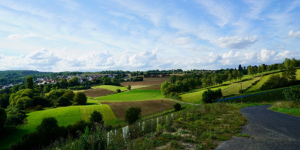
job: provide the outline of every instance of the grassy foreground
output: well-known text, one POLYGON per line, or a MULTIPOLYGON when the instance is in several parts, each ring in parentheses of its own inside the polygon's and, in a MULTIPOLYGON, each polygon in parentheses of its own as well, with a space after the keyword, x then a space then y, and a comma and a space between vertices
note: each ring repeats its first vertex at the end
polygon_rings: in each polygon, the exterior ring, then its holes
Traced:
POLYGON ((31 132, 36 131, 36 127, 40 124, 43 118, 48 117, 54 117, 57 119, 59 127, 60 126, 66 126, 71 125, 75 123, 80 120, 83 120, 88 121, 89 117, 95 109, 103 114, 103 118, 106 124, 114 124, 118 122, 118 120, 109 106, 110 105, 89 105, 87 106, 76 106, 62 107, 53 109, 49 109, 40 111, 32 112, 27 114, 27 124, 19 128, 14 132, 11 134, 6 138, 0 142, 0 149, 7 148, 9 147, 9 145, 21 139, 26 133, 30 133, 31 132))
POLYGON ((238 112, 241 106, 234 104, 228 104, 220 103, 218 104, 207 104, 200 106, 192 106, 182 111, 166 115, 161 117, 150 119, 135 123, 128 128, 127 138, 124 141, 122 130, 120 129, 113 130, 110 135, 109 140, 106 138, 107 131, 100 131, 93 132, 87 135, 89 141, 95 141, 92 143, 86 143, 84 138, 80 138, 74 142, 71 138, 65 143, 56 143, 51 147, 46 148, 49 149, 81 149, 85 146, 91 149, 97 149, 102 140, 109 145, 103 145, 102 149, 177 149, 213 149, 221 142, 229 139, 235 135, 239 136, 241 131, 241 126, 247 122, 245 118, 238 112), (100 139, 96 137, 103 137, 100 139))
POLYGON ((120 89, 121 91, 125 91, 129 90, 125 87, 121 86, 107 85, 99 85, 101 86, 97 86, 91 87, 95 89, 96 88, 100 88, 105 89, 116 92, 117 89, 120 89))
POLYGON ((119 102, 136 101, 147 100, 162 99, 163 97, 160 91, 161 90, 143 89, 134 89, 136 90, 127 91, 129 92, 124 92, 116 94, 106 96, 95 98, 93 99, 96 100, 104 101, 115 102, 119 102))

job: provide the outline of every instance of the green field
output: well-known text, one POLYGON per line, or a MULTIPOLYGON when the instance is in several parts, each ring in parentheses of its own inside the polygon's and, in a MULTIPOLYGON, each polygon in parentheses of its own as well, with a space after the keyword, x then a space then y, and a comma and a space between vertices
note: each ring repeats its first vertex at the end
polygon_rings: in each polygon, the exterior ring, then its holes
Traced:
POLYGON ((132 101, 147 100, 151 100, 164 98, 163 97, 160 91, 161 90, 145 89, 136 89, 134 90, 133 90, 126 92, 119 93, 111 95, 95 98, 92 99, 95 100, 100 100, 101 103, 101 101, 118 102, 132 101))
POLYGON ((297 69, 296 76, 297 80, 300 80, 300 69, 297 69))
POLYGON ((28 115, 27 120, 27 124, 19 128, 14 132, 11 134, 6 138, 0 142, 0 149, 7 148, 8 148, 10 144, 19 140, 21 140, 22 136, 28 133, 35 131, 37 126, 41 123, 42 119, 46 117, 55 117, 58 121, 59 126, 66 126, 71 125, 75 123, 80 120, 84 120, 88 121, 89 118, 93 111, 96 110, 102 113, 103 117, 103 121, 104 120, 106 124, 113 124, 118 122, 119 121, 116 117, 111 109, 108 105, 101 104, 101 105, 76 106, 62 107, 53 109, 49 109, 40 111, 33 112, 26 114, 28 115))
POLYGON ((260 79, 260 77, 259 77, 257 77, 253 79, 248 79, 248 80, 237 83, 234 83, 229 86, 226 88, 222 90, 222 92, 223 96, 227 96, 237 94, 239 94, 239 90, 241 89, 241 84, 242 82, 242 86, 243 90, 247 89, 249 87, 253 85, 251 84, 260 79))
POLYGON ((262 77, 261 80, 254 85, 250 87, 247 91, 248 92, 253 92, 259 90, 264 83, 272 76, 270 75, 279 74, 281 73, 273 73, 275 74, 270 74, 262 77))
MULTIPOLYGON (((201 90, 196 92, 179 95, 181 96, 183 101, 194 103, 200 103, 201 105, 202 101, 201 102, 202 98, 202 94, 207 90, 205 89, 201 90)), ((222 86, 215 88, 211 88, 211 90, 216 90, 220 88, 222 90, 228 87, 230 85, 225 85, 227 86, 222 86)))
POLYGON ((128 89, 125 87, 121 86, 107 85, 102 85, 98 86, 95 86, 91 88, 100 88, 105 89, 116 92, 116 89, 120 89, 121 91, 125 91, 128 89))

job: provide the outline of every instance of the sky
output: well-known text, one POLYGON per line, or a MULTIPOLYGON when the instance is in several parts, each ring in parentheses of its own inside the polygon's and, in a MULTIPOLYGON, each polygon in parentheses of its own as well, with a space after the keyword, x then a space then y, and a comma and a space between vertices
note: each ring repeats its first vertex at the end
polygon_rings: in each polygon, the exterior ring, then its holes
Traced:
POLYGON ((217 69, 236 68, 240 63, 242 66, 281 63, 286 58, 293 58, 300 59, 300 0, 161 0, 50 0, 1 0, 0 5, 0 70, 15 70, 62 71, 88 71, 117 70, 142 71, 158 69, 162 70, 171 69, 181 69, 185 70, 196 69, 217 69))

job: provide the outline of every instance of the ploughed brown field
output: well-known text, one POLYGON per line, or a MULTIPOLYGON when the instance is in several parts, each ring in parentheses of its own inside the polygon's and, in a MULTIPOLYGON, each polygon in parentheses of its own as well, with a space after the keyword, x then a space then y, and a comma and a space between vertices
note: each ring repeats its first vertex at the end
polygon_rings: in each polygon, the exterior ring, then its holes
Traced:
POLYGON ((142 101, 124 102, 100 102, 103 104, 107 104, 110 106, 114 113, 116 117, 120 119, 125 120, 125 112, 131 107, 140 107, 142 111, 141 114, 142 116, 149 115, 155 113, 157 113, 161 111, 161 103, 162 105, 162 111, 168 110, 173 108, 173 105, 176 103, 171 101, 165 100, 149 100, 147 101, 142 101))
POLYGON ((169 77, 164 77, 162 78, 144 78, 144 81, 127 82, 122 82, 121 84, 122 86, 126 86, 131 85, 131 88, 134 89, 141 88, 149 86, 158 85, 162 85, 160 84, 166 81, 169 81, 169 77))
POLYGON ((82 92, 86 94, 86 96, 92 97, 96 97, 103 96, 115 93, 116 92, 108 90, 99 88, 96 89, 86 90, 82 92))

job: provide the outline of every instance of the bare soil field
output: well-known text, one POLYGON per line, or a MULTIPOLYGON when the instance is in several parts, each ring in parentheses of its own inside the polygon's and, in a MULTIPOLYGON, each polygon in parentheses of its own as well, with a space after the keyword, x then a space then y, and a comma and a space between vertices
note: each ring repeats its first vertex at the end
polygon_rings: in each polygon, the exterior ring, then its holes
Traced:
POLYGON ((143 101, 125 102, 101 102, 101 104, 107 104, 110 106, 114 113, 116 117, 120 119, 125 120, 125 111, 131 107, 140 107, 142 111, 141 115, 144 116, 160 112, 161 105, 162 103, 162 111, 168 110, 173 108, 173 105, 176 103, 171 101, 165 100, 151 100, 147 101, 143 101))
POLYGON ((98 88, 96 89, 86 90, 82 92, 86 94, 86 96, 91 97, 96 97, 103 96, 115 93, 115 92, 109 90, 98 88))
POLYGON ((161 86, 159 85, 155 86, 151 86, 142 88, 140 89, 149 89, 160 90, 161 86))
POLYGON ((169 77, 165 77, 163 78, 144 78, 144 81, 127 82, 122 82, 121 85, 124 86, 131 85, 131 88, 134 89, 145 87, 149 86, 158 85, 162 85, 160 84, 166 81, 169 81, 169 77))

